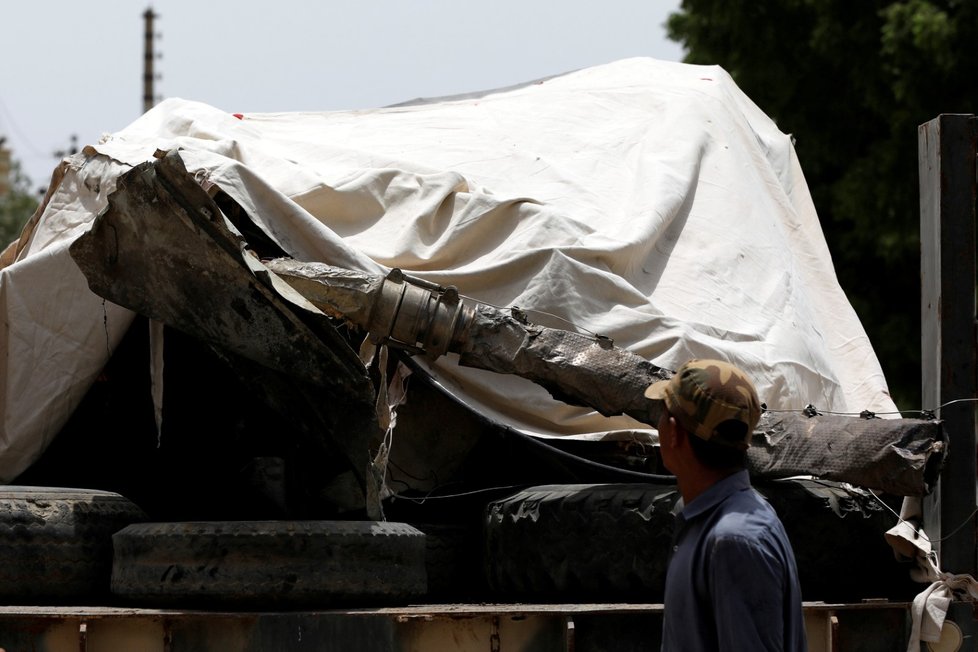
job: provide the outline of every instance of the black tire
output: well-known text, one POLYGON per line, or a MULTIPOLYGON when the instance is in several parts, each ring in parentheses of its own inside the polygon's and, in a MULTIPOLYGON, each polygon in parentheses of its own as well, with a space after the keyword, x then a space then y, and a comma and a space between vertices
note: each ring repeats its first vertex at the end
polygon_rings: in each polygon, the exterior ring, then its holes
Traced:
POLYGON ((679 498, 675 488, 667 485, 633 484, 608 484, 604 485, 554 485, 531 488, 488 505, 486 527, 486 564, 490 589, 504 597, 561 600, 622 600, 661 601, 666 567, 674 520, 671 510, 679 498))
POLYGON ((6 604, 101 604, 109 597, 113 533, 132 523, 145 520, 146 516, 139 507, 119 494, 95 490, 51 487, 1 486, 0 491, 0 601, 6 604))
POLYGON ((766 497, 781 519, 794 551, 804 600, 830 602, 858 602, 864 599, 883 598, 894 600, 911 600, 924 587, 911 581, 909 573, 912 566, 897 561, 883 534, 897 522, 897 516, 866 492, 849 489, 839 483, 810 479, 795 479, 758 483, 755 488, 766 497))
MULTIPOLYGON (((679 493, 659 485, 610 484, 535 487, 489 505, 486 523, 488 581, 492 590, 506 597, 521 599, 573 599, 659 602, 663 597, 665 575, 675 522, 672 512, 679 493)), ((778 513, 795 553, 803 599, 810 601, 855 602, 865 598, 911 599, 920 588, 909 580, 909 567, 896 561, 882 535, 896 520, 871 494, 828 481, 794 479, 760 483, 755 486, 778 513)))
POLYGON ((114 594, 131 602, 161 606, 194 605, 209 607, 271 608, 401 602, 426 594, 425 536, 413 527, 400 523, 361 521, 230 521, 220 522, 147 523, 129 526, 112 537, 115 551, 111 586, 114 594))

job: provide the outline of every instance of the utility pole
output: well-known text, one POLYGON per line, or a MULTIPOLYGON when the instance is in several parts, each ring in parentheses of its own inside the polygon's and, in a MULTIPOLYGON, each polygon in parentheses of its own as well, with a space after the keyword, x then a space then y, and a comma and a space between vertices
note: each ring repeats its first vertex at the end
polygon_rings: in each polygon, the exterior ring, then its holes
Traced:
POLYGON ((154 19, 158 16, 150 6, 143 14, 144 22, 144 60, 143 83, 143 113, 148 111, 156 104, 156 98, 154 84, 156 77, 154 70, 154 63, 156 56, 154 49, 155 34, 154 29, 154 19))
POLYGON ((5 147, 6 138, 0 135, 0 200, 10 193, 12 185, 12 180, 10 175, 11 169, 11 151, 5 147))

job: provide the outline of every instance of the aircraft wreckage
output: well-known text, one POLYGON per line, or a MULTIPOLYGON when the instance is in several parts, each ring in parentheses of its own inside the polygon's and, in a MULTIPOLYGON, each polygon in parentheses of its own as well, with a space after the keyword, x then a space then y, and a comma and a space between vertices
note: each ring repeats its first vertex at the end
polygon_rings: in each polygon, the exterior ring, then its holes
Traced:
MULTIPOLYGON (((384 477, 376 455, 384 413, 378 418, 377 395, 370 371, 354 348, 364 345, 387 345, 402 357, 456 355, 458 364, 528 378, 562 401, 591 407, 604 415, 625 414, 650 425, 656 422, 658 405, 642 396, 647 384, 672 374, 602 338, 536 325, 518 311, 495 308, 460 296, 455 289, 418 281, 394 269, 384 277, 288 257, 245 211, 222 192, 206 193, 186 170, 176 151, 125 172, 91 229, 72 244, 69 251, 95 294, 203 341, 240 374, 260 377, 263 398, 275 409, 300 423, 304 437, 327 455, 339 456, 359 485, 370 514, 378 515, 384 477)), ((765 412, 755 434, 749 457, 751 474, 762 479, 806 475, 870 488, 898 496, 922 496, 933 486, 946 453, 946 436, 937 420, 859 418, 817 414, 814 410, 807 414, 765 412)), ((622 477, 638 482, 655 475, 622 469, 622 477)))
MULTIPOLYGON (((935 487, 949 450, 940 419, 874 418, 896 413, 874 351, 838 283, 791 140, 738 92, 723 71, 633 60, 500 92, 371 112, 233 115, 195 102, 167 99, 131 126, 63 161, 40 208, 19 239, 0 254, 0 291, 7 347, 0 359, 0 480, 30 487, 98 487, 132 500, 133 511, 103 523, 101 563, 112 561, 112 598, 155 606, 305 606, 364 600, 660 601, 678 493, 657 455, 655 425, 660 406, 643 396, 648 383, 671 376, 669 366, 700 354, 732 360, 753 375, 767 404, 747 457, 755 488, 777 509, 795 548, 805 599, 831 602, 912 596, 911 576, 884 538, 900 503, 911 506, 935 487), (354 537, 345 551, 369 566, 330 571, 323 542, 354 537), (211 550, 256 541, 245 562, 213 572, 211 550), (350 596, 338 584, 368 591, 350 596)), ((33 572, 9 583, 11 604, 18 600, 87 601, 110 592, 104 567, 87 586, 64 598, 57 573, 33 572)))

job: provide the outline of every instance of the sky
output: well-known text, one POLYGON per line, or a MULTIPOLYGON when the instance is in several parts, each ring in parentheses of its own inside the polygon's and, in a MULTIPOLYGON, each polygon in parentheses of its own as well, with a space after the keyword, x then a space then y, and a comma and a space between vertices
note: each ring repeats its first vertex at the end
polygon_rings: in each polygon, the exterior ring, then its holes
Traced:
POLYGON ((199 101, 229 112, 325 111, 380 107, 422 97, 435 97, 499 88, 638 55, 679 62, 684 54, 680 45, 666 39, 664 23, 682 0, 559 0, 496 0, 481 3, 443 0, 347 0, 283 0, 248 3, 225 0, 89 0, 47 0, 43 2, 3 2, 0 6, 0 134, 36 188, 45 186, 58 161, 57 152, 96 142, 102 134, 119 131, 135 120, 143 111, 144 12, 151 7, 156 15, 155 95, 199 101))

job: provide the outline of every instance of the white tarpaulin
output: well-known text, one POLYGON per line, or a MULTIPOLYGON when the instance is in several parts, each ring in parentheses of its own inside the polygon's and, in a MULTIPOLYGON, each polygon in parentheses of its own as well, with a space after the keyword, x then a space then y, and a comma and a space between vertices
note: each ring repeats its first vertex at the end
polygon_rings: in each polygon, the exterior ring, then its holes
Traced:
MULTIPOLYGON (((118 175, 161 150, 178 149, 190 173, 229 192, 293 257, 381 273, 393 266, 496 306, 519 306, 538 324, 597 332, 662 367, 674 369, 690 357, 720 357, 737 363, 755 378, 761 398, 770 408, 799 409, 810 403, 825 411, 894 411, 872 346, 837 282, 818 219, 790 139, 745 96, 722 69, 633 58, 496 92, 361 111, 235 115, 200 103, 168 99, 128 127, 73 157, 32 235, 0 277, 3 350, 0 354, 0 479, 10 480, 37 456, 74 409, 126 329, 131 315, 92 295, 66 249, 104 205, 118 175)), ((589 438, 642 436, 652 430, 626 417, 609 418, 552 400, 546 391, 520 378, 458 367, 449 356, 436 364, 443 385, 476 409, 532 435, 589 438)))

